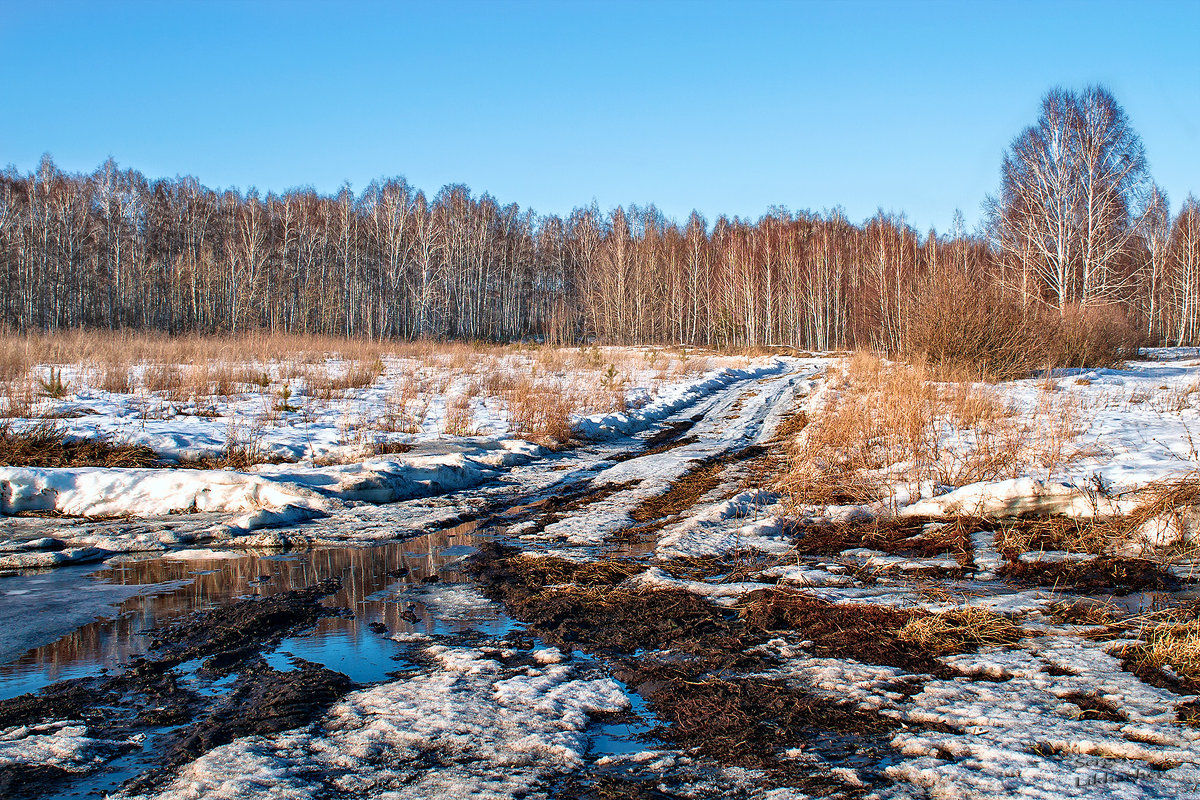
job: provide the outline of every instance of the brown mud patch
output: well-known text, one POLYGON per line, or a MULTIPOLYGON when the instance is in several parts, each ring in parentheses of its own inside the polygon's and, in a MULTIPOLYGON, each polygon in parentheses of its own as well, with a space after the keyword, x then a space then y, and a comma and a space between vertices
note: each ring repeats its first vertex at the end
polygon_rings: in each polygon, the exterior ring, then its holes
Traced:
POLYGON ((887 607, 862 604, 835 604, 797 593, 779 590, 761 590, 746 596, 741 606, 741 617, 754 629, 769 632, 793 632, 813 644, 809 649, 816 657, 849 658, 865 663, 896 667, 917 674, 943 674, 947 669, 928 652, 901 638, 900 631, 918 615, 914 612, 887 607))
POLYGON ((286 636, 314 625, 322 618, 347 612, 327 607, 320 602, 323 597, 336 593, 342 587, 339 579, 328 579, 309 587, 259 598, 250 598, 200 613, 164 628, 150 631, 151 649, 161 654, 158 661, 172 665, 196 658, 205 658, 202 669, 218 675, 226 674, 267 647, 274 646, 286 636))
POLYGON ((892 555, 916 558, 928 558, 952 554, 963 567, 973 567, 973 551, 970 537, 972 533, 991 528, 994 524, 978 518, 962 517, 949 521, 931 518, 906 517, 902 518, 881 518, 855 522, 825 522, 793 527, 791 531, 796 551, 801 555, 820 556, 835 556, 846 550, 861 548, 876 550, 892 555))
POLYGON ((550 796, 554 800, 684 800, 685 796, 664 791, 657 787, 660 778, 656 775, 640 780, 618 775, 605 775, 599 776, 577 775, 558 783, 550 796))
POLYGON ((1101 556, 1087 561, 1040 562, 1010 561, 997 574, 1010 581, 1037 586, 1044 586, 1081 592, 1110 592, 1119 596, 1140 591, 1176 591, 1182 586, 1179 580, 1152 561, 1101 556))
MULTIPOLYGON (((766 771, 768 785, 795 786, 820 797, 865 795, 868 786, 852 787, 815 764, 812 756, 832 764, 883 762, 889 757, 891 732, 902 726, 898 721, 814 695, 778 680, 740 677, 726 678, 702 674, 649 660, 617 670, 617 676, 637 689, 663 724, 652 730, 650 734, 726 765, 766 771)), ((859 778, 875 785, 891 782, 881 771, 869 767, 859 770, 859 778)))
POLYGON ((299 662, 295 670, 280 672, 259 661, 240 673, 233 689, 190 726, 167 735, 158 766, 127 782, 122 789, 136 793, 149 791, 167 781, 172 770, 197 758, 212 749, 247 735, 266 735, 303 727, 323 714, 353 687, 353 683, 344 675, 308 662, 299 662))
POLYGON ((665 492, 642 501, 629 514, 636 524, 613 533, 610 538, 617 543, 629 545, 644 543, 653 535, 694 507, 700 499, 717 488, 721 484, 722 474, 730 465, 750 460, 763 454, 764 449, 761 445, 752 445, 738 451, 702 461, 671 484, 665 492))

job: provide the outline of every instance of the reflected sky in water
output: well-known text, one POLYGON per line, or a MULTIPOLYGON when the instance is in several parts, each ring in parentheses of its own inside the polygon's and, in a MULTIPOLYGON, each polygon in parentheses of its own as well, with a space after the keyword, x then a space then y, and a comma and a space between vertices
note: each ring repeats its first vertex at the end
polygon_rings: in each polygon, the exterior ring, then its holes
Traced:
MULTIPOLYGON (((272 665, 285 669, 294 657, 321 663, 363 684, 383 680, 389 672, 406 667, 397 657, 400 647, 384 637, 395 634, 451 635, 473 631, 500 637, 513 626, 494 604, 474 603, 446 614, 442 604, 427 609, 425 602, 433 587, 466 581, 457 566, 485 539, 468 525, 399 542, 369 547, 330 547, 279 554, 234 551, 238 557, 177 559, 164 555, 120 557, 90 574, 71 576, 78 587, 91 582, 128 588, 167 584, 164 594, 135 596, 121 602, 114 618, 87 623, 52 643, 29 651, 0 668, 0 698, 12 697, 64 679, 96 674, 103 669, 113 669, 147 653, 148 638, 143 634, 156 626, 245 597, 262 596, 305 587, 333 576, 342 579, 342 590, 324 600, 327 605, 352 610, 353 618, 325 618, 310 633, 286 639, 271 657, 272 665), (437 575, 438 584, 427 584, 424 579, 437 575)), ((13 599, 39 603, 37 589, 13 599)))

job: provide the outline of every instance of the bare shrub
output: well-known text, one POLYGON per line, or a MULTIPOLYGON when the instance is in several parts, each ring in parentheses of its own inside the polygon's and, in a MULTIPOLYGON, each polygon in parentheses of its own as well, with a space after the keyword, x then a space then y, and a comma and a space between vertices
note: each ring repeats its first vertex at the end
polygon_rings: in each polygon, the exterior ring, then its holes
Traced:
POLYGON ((925 358, 930 364, 961 370, 973 370, 982 376, 994 379, 1022 377, 1045 365, 1049 347, 1041 312, 1035 307, 1023 308, 1019 300, 995 287, 974 282, 961 272, 951 271, 929 279, 921 290, 917 292, 909 310, 910 328, 908 336, 909 355, 925 358))
POLYGON ((1068 306, 1058 321, 1055 338, 1049 352, 1049 361, 1052 366, 1071 368, 1117 366, 1124 360, 1136 354, 1138 348, 1146 343, 1145 336, 1130 323, 1124 311, 1116 305, 1100 306, 1068 306))
POLYGON ((1123 310, 1115 305, 1081 307, 1073 304, 1060 311, 1036 300, 1022 301, 1018 296, 984 280, 974 280, 959 271, 951 270, 932 275, 915 294, 908 308, 909 322, 907 356, 925 358, 930 364, 975 372, 979 376, 994 380, 1025 377, 1042 368, 1112 367, 1135 354, 1146 341, 1141 331, 1130 323, 1123 310))

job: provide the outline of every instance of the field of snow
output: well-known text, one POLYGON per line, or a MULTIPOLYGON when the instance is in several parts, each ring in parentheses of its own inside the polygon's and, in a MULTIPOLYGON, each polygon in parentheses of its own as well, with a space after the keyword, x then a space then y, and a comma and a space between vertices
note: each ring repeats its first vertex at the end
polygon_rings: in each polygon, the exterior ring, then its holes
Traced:
MULTIPOLYGON (((793 798, 824 796, 919 799, 1200 797, 1200 730, 1194 722, 1200 679, 1186 641, 1156 661, 1139 662, 1155 630, 1186 631, 1196 616, 1199 570, 1191 505, 1172 507, 1144 523, 1145 547, 1087 550, 1013 534, 1015 513, 1049 528, 1051 518, 1097 519, 1136 511, 1157 486, 1193 479, 1200 465, 1191 432, 1200 432, 1200 352, 1161 349, 1119 369, 1079 370, 972 388, 983 411, 968 424, 952 402, 934 412, 934 457, 957 468, 886 459, 868 464, 875 500, 800 503, 786 481, 795 454, 845 389, 840 355, 727 363, 656 385, 647 374, 625 386, 630 408, 572 415, 577 447, 554 451, 513 435, 485 397, 471 425, 495 426, 489 435, 449 436, 437 429, 404 435, 409 452, 324 464, 311 458, 239 470, 0 469, 5 509, 141 517, 137 520, 10 518, 0 563, 10 568, 107 557, 120 550, 173 548, 143 580, 142 604, 203 593, 168 582, 237 574, 236 594, 262 581, 343 577, 358 588, 335 600, 358 617, 333 623, 349 640, 339 659, 383 648, 385 663, 407 658, 405 672, 356 687, 307 726, 267 736, 246 736, 207 751, 152 790, 128 793, 149 798, 360 796, 555 797, 568 778, 634 780, 666 797, 793 798), (272 543, 336 542, 367 561, 339 571, 328 554, 288 554, 301 570, 262 554, 231 558, 216 546, 272 543), (457 570, 493 537, 532 575, 510 596, 500 579, 457 570), (783 704, 705 711, 706 688, 767 686, 783 704), (984 480, 955 480, 993 439, 987 425, 1014 439, 984 480), (601 721, 620 712, 667 734, 613 746, 601 721), (819 709, 798 726, 786 714, 795 701, 819 709), (820 710, 859 714, 864 726, 826 721, 820 710), (804 610, 794 618, 761 612, 775 602, 804 610), (469 547, 437 530, 478 532, 469 547), (706 724, 732 744, 705 747, 706 724), (610 603, 648 603, 626 615, 610 603)), ((131 741, 105 738, 72 717, 0 730, 0 764, 59 765, 72 774, 98 775, 131 741)), ((17 618, 29 595, 0 596, 0 619, 17 618)), ((330 648, 297 645, 290 651, 319 661, 330 648)), ((13 629, 31 645, 51 642, 27 626, 13 629)), ((87 613, 118 615, 98 595, 87 613)), ((114 610, 132 589, 112 594, 114 610)))

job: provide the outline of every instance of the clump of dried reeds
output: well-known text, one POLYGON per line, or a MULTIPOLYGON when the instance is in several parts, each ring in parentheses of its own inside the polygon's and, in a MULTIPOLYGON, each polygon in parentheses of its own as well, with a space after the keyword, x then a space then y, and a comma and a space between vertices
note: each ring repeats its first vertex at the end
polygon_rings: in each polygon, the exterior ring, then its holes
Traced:
POLYGON ((89 466, 112 467, 161 467, 160 460, 152 449, 146 446, 113 441, 109 438, 87 439, 69 439, 66 431, 54 422, 46 421, 19 429, 7 421, 0 424, 0 465, 28 467, 80 467, 89 466))
POLYGON ((1021 628, 1009 619, 985 608, 968 606, 950 611, 925 615, 914 615, 898 632, 899 638, 926 651, 937 655, 961 652, 981 646, 1000 646, 1018 641, 1023 635, 1021 628))

